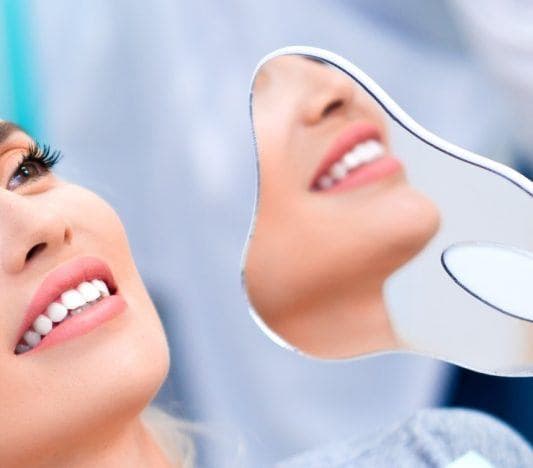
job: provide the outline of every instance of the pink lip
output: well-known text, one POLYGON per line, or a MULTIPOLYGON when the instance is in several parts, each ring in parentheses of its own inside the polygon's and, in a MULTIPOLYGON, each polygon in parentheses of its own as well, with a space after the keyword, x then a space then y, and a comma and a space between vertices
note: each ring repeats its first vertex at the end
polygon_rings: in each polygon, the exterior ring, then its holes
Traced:
MULTIPOLYGON (((345 154, 351 150, 357 145, 363 142, 372 139, 383 143, 383 138, 379 128, 371 122, 365 121, 360 121, 345 128, 341 133, 333 142, 329 149, 326 153, 312 179, 310 187, 313 191, 317 185, 319 179, 324 175, 328 174, 330 168, 333 164, 342 159, 345 154)), ((387 155, 371 163, 362 166, 350 172, 345 178, 328 189, 321 191, 330 192, 336 192, 370 183, 402 170, 403 167, 400 161, 392 156, 387 155)))
POLYGON ((80 257, 57 268, 47 276, 32 298, 18 332, 16 342, 13 346, 20 341, 24 333, 31 325, 38 315, 44 313, 48 305, 57 300, 62 293, 69 289, 77 287, 80 283, 94 279, 101 279, 108 285, 112 295, 98 302, 82 313, 70 318, 54 329, 47 335, 42 340, 34 349, 22 354, 26 355, 55 343, 84 333, 97 326, 104 321, 112 318, 125 309, 126 304, 123 298, 116 294, 116 285, 112 274, 108 266, 100 260, 94 257, 80 257))

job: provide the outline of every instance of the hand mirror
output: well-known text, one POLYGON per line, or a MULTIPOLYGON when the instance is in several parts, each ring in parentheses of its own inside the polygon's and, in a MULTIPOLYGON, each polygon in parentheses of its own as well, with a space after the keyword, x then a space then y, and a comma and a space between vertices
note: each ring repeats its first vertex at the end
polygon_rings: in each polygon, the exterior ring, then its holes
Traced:
POLYGON ((533 376, 533 249, 533 182, 510 168, 446 142, 417 124, 370 78, 348 61, 328 51, 305 47, 292 47, 278 50, 263 59, 255 71, 251 92, 251 109, 258 164, 258 189, 254 217, 243 259, 243 280, 254 319, 273 340, 285 347, 312 357, 327 359, 351 358, 383 352, 412 352, 427 355, 491 375, 533 376))

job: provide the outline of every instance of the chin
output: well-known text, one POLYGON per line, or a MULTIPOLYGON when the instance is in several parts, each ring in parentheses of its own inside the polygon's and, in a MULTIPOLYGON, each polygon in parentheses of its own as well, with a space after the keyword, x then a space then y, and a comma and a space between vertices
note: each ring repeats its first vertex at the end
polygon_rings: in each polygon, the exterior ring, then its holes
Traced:
POLYGON ((81 440, 90 445, 102 440, 108 440, 121 432, 127 422, 136 418, 154 397, 165 379, 169 369, 169 353, 165 334, 154 308, 149 300, 128 301, 129 308, 122 314, 102 326, 98 333, 90 333, 63 344, 46 349, 31 362, 27 360, 23 367, 14 371, 11 380, 20 382, 20 392, 9 405, 22 407, 18 413, 7 407, 4 421, 5 435, 0 442, 0 454, 16 466, 37 464, 40 458, 54 455, 58 443, 63 447, 72 447, 74 456, 81 440))
POLYGON ((366 283, 373 290, 379 290, 388 277, 422 251, 439 229, 440 215, 436 205, 428 198, 406 183, 401 183, 381 195, 372 197, 362 208, 352 209, 351 217, 347 215, 346 206, 339 204, 340 209, 333 214, 327 210, 321 218, 317 215, 318 209, 314 203, 303 215, 287 216, 290 221, 275 228, 259 219, 247 253, 245 272, 246 286, 252 306, 268 323, 272 320, 282 320, 286 314, 323 301, 327 304, 331 296, 353 291, 355 287, 366 283))
POLYGON ((409 187, 404 197, 398 200, 395 210, 394 226, 391 226, 391 232, 394 236, 391 243, 398 257, 398 267, 407 262, 421 252, 436 234, 440 226, 440 213, 437 207, 428 197, 412 188, 409 187))
POLYGON ((133 315, 149 315, 152 320, 137 321, 132 319, 128 327, 116 339, 113 343, 109 342, 107 357, 109 364, 102 368, 102 384, 98 386, 98 391, 95 395, 95 405, 102 405, 106 407, 104 413, 114 414, 117 419, 121 417, 128 418, 137 416, 150 402, 154 398, 167 376, 170 362, 168 344, 161 324, 154 309, 149 311, 145 308, 134 311, 133 315))
POLYGON ((88 430, 88 421, 92 420, 95 428, 102 426, 103 418, 107 421, 109 417, 120 423, 135 417, 146 407, 155 396, 167 376, 169 368, 169 349, 164 332, 155 312, 145 308, 125 311, 132 312, 130 317, 123 317, 127 323, 119 330, 110 330, 111 337, 92 353, 87 353, 81 361, 90 370, 79 377, 87 379, 86 404, 86 411, 83 430, 88 430), (152 320, 144 320, 148 314, 152 320), (135 319, 141 315, 142 321, 135 319))

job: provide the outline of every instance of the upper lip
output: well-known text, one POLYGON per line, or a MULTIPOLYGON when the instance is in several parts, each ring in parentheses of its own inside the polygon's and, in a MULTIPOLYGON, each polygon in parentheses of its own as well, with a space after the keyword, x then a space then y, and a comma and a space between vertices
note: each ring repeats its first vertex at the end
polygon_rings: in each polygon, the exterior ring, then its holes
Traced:
POLYGON ((344 128, 342 132, 335 139, 322 159, 310 183, 310 188, 314 187, 322 176, 328 173, 330 167, 358 144, 364 141, 372 139, 381 142, 382 136, 379 127, 368 121, 359 121, 344 128))
POLYGON ((90 257, 86 256, 77 258, 61 265, 48 274, 35 293, 24 315, 23 321, 19 329, 13 348, 19 342, 26 330, 28 330, 32 324, 39 315, 44 313, 48 305, 56 300, 63 292, 76 287, 82 282, 97 279, 101 279, 107 284, 111 294, 116 293, 116 285, 110 269, 105 262, 95 257, 90 257))

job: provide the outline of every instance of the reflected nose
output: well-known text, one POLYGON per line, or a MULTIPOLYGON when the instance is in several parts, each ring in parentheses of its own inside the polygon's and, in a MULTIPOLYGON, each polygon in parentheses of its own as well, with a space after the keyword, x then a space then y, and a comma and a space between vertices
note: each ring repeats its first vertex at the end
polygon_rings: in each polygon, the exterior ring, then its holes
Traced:
POLYGON ((313 67, 319 67, 314 74, 314 83, 312 90, 307 99, 307 103, 304 110, 303 118, 306 125, 315 125, 334 115, 348 114, 354 99, 354 84, 350 78, 339 71, 331 68, 325 65, 313 64, 313 67))
POLYGON ((47 254, 53 254, 59 252, 62 248, 70 243, 73 231, 56 209, 37 200, 38 195, 24 196, 6 190, 0 189, 0 265, 3 271, 10 274, 18 273, 24 270, 26 266, 47 254))

